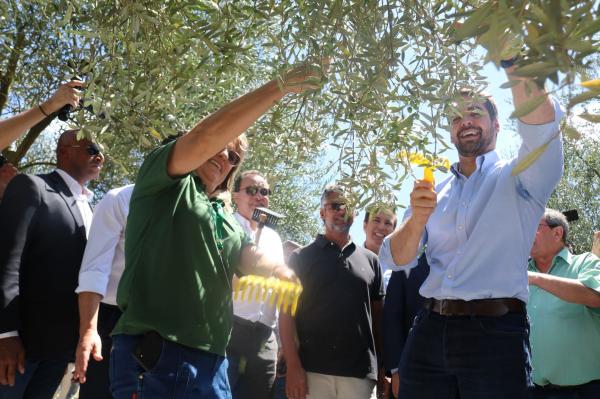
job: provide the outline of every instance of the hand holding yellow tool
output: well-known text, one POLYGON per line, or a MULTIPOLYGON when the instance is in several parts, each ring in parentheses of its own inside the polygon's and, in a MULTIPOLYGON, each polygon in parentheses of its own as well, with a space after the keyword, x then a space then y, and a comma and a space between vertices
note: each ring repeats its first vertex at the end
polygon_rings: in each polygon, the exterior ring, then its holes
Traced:
POLYGON ((428 157, 421 153, 412 152, 408 154, 409 162, 412 164, 416 164, 420 166, 424 166, 423 180, 435 184, 434 176, 434 172, 436 168, 442 167, 449 171, 450 163, 448 159, 441 157, 437 157, 432 160, 431 157, 428 157))

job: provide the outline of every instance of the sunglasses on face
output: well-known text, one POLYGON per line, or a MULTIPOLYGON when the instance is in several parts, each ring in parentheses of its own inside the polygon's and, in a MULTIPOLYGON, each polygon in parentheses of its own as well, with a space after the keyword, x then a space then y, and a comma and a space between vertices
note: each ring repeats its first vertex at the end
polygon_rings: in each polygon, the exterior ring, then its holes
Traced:
POLYGON ((228 160, 231 166, 235 167, 236 166, 240 164, 241 158, 239 154, 234 150, 227 148, 228 160))
POLYGON ((248 195, 253 196, 259 193, 263 196, 267 196, 271 195, 271 190, 268 188, 256 186, 248 186, 244 188, 244 190, 248 195))
POLYGON ((65 145, 65 147, 79 148, 84 147, 85 147, 87 153, 91 156, 95 156, 101 154, 102 151, 98 145, 94 143, 91 144, 86 146, 78 145, 65 145))
POLYGON ((343 210, 344 212, 347 208, 347 204, 345 203, 327 203, 323 206, 327 209, 329 209, 337 212, 338 211, 343 210))

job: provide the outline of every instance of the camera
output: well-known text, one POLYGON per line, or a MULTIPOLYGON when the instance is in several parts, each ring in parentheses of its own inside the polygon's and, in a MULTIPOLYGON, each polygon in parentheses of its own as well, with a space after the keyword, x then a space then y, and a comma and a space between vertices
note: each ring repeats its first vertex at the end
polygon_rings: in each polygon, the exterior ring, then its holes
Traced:
MULTIPOLYGON (((59 120, 63 121, 67 121, 69 118, 69 114, 72 112, 73 108, 71 104, 67 104, 61 108, 57 113, 57 116, 59 120)), ((92 106, 84 107, 84 101, 82 97, 79 101, 79 107, 87 110, 91 112, 92 112, 92 106)), ((71 81, 76 80, 81 80, 83 79, 76 75, 71 78, 71 81)), ((83 90, 83 86, 80 86, 74 87, 79 90, 83 90)))

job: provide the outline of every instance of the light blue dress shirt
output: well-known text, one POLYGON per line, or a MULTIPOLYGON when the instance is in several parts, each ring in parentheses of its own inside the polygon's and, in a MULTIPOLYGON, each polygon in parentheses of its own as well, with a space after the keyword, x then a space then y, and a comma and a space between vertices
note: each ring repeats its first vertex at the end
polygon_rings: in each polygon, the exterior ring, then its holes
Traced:
MULTIPOLYGON (((527 262, 537 227, 542 216, 548 199, 562 175, 563 167, 562 141, 558 132, 563 111, 556 100, 552 99, 555 112, 555 121, 541 125, 528 125, 518 121, 518 131, 522 141, 517 158, 506 160, 501 159, 496 151, 491 151, 476 158, 477 168, 468 179, 459 172, 455 163, 452 167, 450 176, 436 186, 438 204, 428 221, 418 254, 424 247, 431 272, 419 291, 426 298, 471 300, 489 298, 505 298, 514 297, 526 302, 528 298, 527 262), (529 168, 516 176, 511 176, 511 172, 517 163, 533 150, 548 142, 548 148, 529 168)), ((379 258, 382 267, 398 270, 415 267, 417 263, 417 257, 405 265, 396 265, 391 257, 389 235, 384 241, 380 251, 379 258)), ((403 216, 405 220, 410 214, 410 207, 403 216)))

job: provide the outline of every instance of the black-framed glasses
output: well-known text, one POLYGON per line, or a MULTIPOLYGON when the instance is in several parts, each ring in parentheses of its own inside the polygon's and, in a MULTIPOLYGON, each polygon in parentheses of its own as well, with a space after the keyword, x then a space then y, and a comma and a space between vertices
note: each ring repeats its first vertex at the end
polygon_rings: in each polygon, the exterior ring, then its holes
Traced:
POLYGON ((271 195, 272 191, 268 188, 256 186, 248 186, 244 188, 244 190, 248 195, 253 196, 259 193, 263 196, 267 196, 271 195))
POLYGON ((329 209, 337 212, 338 211, 342 210, 345 211, 348 207, 347 203, 327 203, 323 206, 327 209, 329 209))
POLYGON ((5 163, 7 163, 7 161, 6 157, 2 154, 0 154, 0 168, 4 166, 5 163))
POLYGON ((87 153, 91 156, 95 156, 101 154, 102 151, 98 145, 94 143, 93 143, 86 146, 78 145, 63 145, 66 147, 78 148, 85 147, 87 153))

